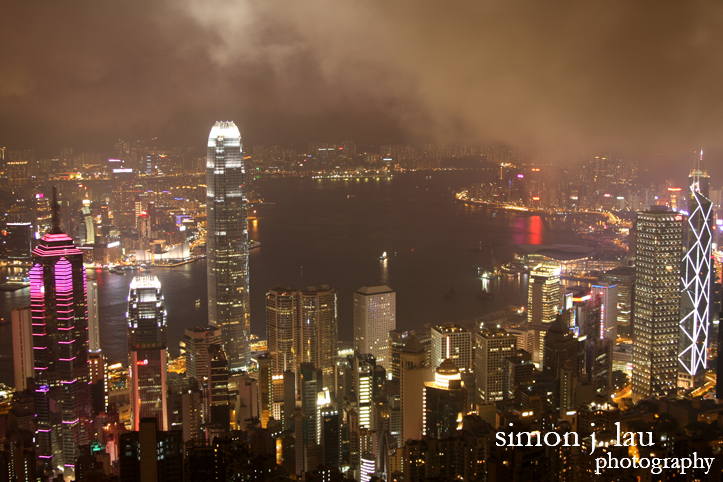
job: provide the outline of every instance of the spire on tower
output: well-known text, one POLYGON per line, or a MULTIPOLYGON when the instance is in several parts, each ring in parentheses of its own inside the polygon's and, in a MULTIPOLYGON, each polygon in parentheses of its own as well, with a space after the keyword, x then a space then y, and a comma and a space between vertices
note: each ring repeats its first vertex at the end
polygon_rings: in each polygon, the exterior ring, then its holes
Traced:
POLYGON ((60 225, 60 208, 58 198, 57 186, 53 186, 53 191, 51 204, 52 220, 52 226, 50 232, 52 234, 62 234, 63 232, 60 225))

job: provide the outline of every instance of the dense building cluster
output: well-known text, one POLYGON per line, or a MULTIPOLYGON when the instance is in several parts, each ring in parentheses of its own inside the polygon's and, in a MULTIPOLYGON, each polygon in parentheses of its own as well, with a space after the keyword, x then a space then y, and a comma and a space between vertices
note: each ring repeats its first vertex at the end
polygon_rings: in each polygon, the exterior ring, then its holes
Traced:
MULTIPOLYGON (((482 280, 514 274, 528 276, 527 305, 459 323, 440 323, 408 332, 397 328, 397 293, 387 285, 362 286, 352 294, 327 286, 268 288, 265 299, 266 339, 255 340, 249 326, 249 200, 251 171, 295 173, 300 160, 291 149, 253 149, 254 160, 244 158, 239 130, 232 122, 217 122, 211 130, 204 164, 182 153, 169 154, 120 141, 113 169, 98 170, 102 182, 84 180, 102 160, 65 152, 66 157, 35 163, 31 153, 17 153, 3 166, 9 192, 28 185, 32 169, 46 168, 45 180, 80 185, 62 196, 16 195, 5 215, 4 254, 8 263, 28 264, 30 306, 12 311, 15 390, 0 417, 0 480, 152 481, 349 480, 360 481, 501 481, 722 480, 723 404, 718 404, 723 388, 710 363, 718 348, 720 292, 715 260, 714 211, 707 175, 700 164, 694 169, 685 212, 675 190, 648 209, 639 209, 646 191, 632 190, 637 165, 597 157, 575 182, 560 183, 554 191, 536 167, 516 168, 520 156, 507 149, 385 146, 381 155, 361 155, 353 143, 309 145, 309 161, 326 174, 361 159, 379 172, 405 168, 404 162, 480 158, 499 164, 499 182, 472 188, 458 201, 494 204, 496 208, 579 208, 585 215, 630 209, 625 253, 612 261, 593 257, 589 249, 560 246, 522 246, 515 261, 480 274, 482 280), (186 329, 181 358, 169 359, 167 325, 169 305, 159 279, 144 271, 151 265, 181 263, 203 255, 207 256, 208 324, 186 329), (616 429, 654 432, 654 446, 635 446, 638 456, 683 456, 692 452, 717 458, 709 476, 693 471, 689 480, 673 468, 653 477, 647 470, 597 473, 589 444, 614 439, 616 429), (99 340, 101 309, 96 282, 87 278, 85 266, 138 270, 127 289, 126 330, 127 363, 108 365, 99 340), (543 433, 576 434, 581 446, 497 444, 499 434, 543 433), (338 340, 338 297, 353 301, 353 341, 338 340)), ((604 453, 620 450, 605 444, 604 453)))

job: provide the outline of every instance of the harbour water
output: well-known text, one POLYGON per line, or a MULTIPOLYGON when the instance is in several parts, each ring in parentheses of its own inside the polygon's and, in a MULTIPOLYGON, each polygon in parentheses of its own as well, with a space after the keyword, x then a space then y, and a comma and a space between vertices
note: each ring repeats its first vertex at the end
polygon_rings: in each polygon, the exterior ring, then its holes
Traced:
MULTIPOLYGON (((287 178, 258 181, 257 186, 267 203, 256 207, 256 221, 249 224, 251 239, 259 241, 262 246, 250 251, 251 321, 253 333, 265 339, 265 292, 278 285, 300 288, 325 284, 338 290, 339 335, 342 340, 352 340, 352 293, 362 285, 385 283, 397 292, 397 324, 400 329, 417 329, 429 324, 473 319, 510 305, 524 305, 526 300, 526 278, 510 276, 490 281, 486 288, 495 296, 489 299, 477 297, 483 284, 477 275, 477 267, 491 268, 490 253, 500 260, 511 257, 510 244, 572 243, 571 234, 547 231, 539 217, 524 217, 513 214, 498 214, 454 202, 453 191, 492 174, 473 171, 435 171, 396 175, 391 179, 320 180, 287 178), (384 251, 388 259, 379 259, 384 251)), ((151 271, 161 282, 168 312, 170 354, 176 355, 185 328, 207 324, 206 262, 198 261, 175 268, 155 268, 151 271)), ((131 274, 122 275, 90 271, 89 276, 99 280, 101 347, 112 362, 125 362, 127 355, 125 313, 131 274)), ((9 322, 0 325, 0 382, 13 385, 11 327, 9 322)), ((9 321, 12 308, 29 305, 29 289, 0 293, 0 316, 9 321)))

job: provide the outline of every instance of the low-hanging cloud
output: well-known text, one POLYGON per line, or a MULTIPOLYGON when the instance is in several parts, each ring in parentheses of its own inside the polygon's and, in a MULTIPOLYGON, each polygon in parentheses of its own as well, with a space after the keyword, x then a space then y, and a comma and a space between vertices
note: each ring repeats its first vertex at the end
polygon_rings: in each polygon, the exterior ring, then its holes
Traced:
POLYGON ((0 39, 5 48, 0 56, 0 143, 11 146, 38 142, 56 146, 122 137, 160 135, 175 143, 201 143, 213 120, 232 118, 240 124, 247 143, 277 143, 351 139, 361 142, 456 142, 472 144, 495 142, 532 146, 542 151, 599 149, 675 155, 701 145, 723 152, 719 133, 723 127, 720 80, 723 69, 723 8, 711 2, 539 1, 490 2, 388 1, 337 2, 332 0, 278 1, 179 0, 131 2, 8 2, 0 11, 5 20, 0 39))

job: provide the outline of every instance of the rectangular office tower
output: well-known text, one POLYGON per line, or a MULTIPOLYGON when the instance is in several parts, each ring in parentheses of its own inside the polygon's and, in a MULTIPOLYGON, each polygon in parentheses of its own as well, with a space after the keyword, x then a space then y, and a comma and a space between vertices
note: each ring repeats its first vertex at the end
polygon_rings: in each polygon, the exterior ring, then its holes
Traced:
POLYGON ((711 201, 703 191, 707 191, 707 172, 697 169, 691 173, 692 183, 690 187, 689 207, 690 211, 687 220, 687 248, 683 261, 680 326, 679 356, 681 371, 693 376, 707 368, 707 352, 711 302, 712 233, 713 210, 711 201))
POLYGON ((634 304, 633 343, 633 373, 632 390, 634 402, 652 396, 657 397, 675 393, 677 384, 678 362, 678 347, 681 295, 680 290, 681 262, 683 251, 682 234, 683 216, 658 206, 655 210, 637 213, 636 291, 634 304))
POLYGON ((450 359, 461 372, 472 372, 473 364, 472 333, 468 330, 456 324, 451 323, 447 323, 443 325, 433 326, 431 329, 431 342, 432 340, 431 352, 432 368, 437 369, 445 359, 450 359))
POLYGON ((207 279, 209 324, 221 327, 223 348, 227 355, 230 370, 235 371, 247 367, 249 352, 250 317, 249 306, 249 262, 247 216, 246 179, 240 132, 233 122, 216 122, 211 130, 208 141, 206 172, 207 196, 207 279))
POLYGON ((141 419, 153 418, 157 420, 158 430, 168 431, 166 382, 167 378, 167 330, 166 319, 167 315, 161 290, 161 284, 156 276, 137 276, 132 280, 130 287, 128 312, 126 313, 128 328, 129 373, 131 381, 131 417, 134 430, 139 430, 141 419))
POLYGON ((57 474, 59 466, 63 468, 64 476, 73 476, 75 462, 78 455, 78 447, 89 442, 83 425, 90 418, 90 403, 88 371, 88 329, 86 287, 86 275, 81 251, 74 246, 72 239, 61 231, 59 223, 58 204, 53 200, 53 228, 42 237, 33 252, 33 265, 29 272, 36 403, 36 445, 38 458, 57 474))
POLYGON ((268 291, 266 298, 266 311, 268 350, 273 360, 273 369, 275 374, 282 374, 288 370, 296 373, 296 381, 298 386, 300 373, 299 368, 302 363, 309 363, 322 372, 323 379, 322 386, 335 393, 334 376, 337 357, 338 332, 337 295, 336 290, 326 285, 318 287, 310 287, 302 291, 284 287, 276 287, 268 291))
POLYGON ((377 364, 384 367, 387 373, 391 373, 391 356, 388 344, 389 331, 396 329, 396 293, 386 285, 366 286, 362 287, 354 293, 354 349, 362 354, 372 354, 375 358, 377 364))

